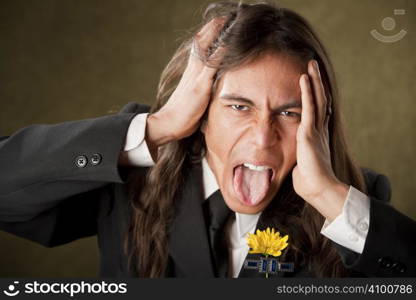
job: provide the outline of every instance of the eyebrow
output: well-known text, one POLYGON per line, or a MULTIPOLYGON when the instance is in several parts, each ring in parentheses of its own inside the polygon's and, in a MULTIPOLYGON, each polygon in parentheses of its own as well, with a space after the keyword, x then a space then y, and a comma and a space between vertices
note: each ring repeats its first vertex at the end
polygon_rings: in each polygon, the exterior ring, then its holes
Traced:
MULTIPOLYGON (((230 94, 222 94, 221 93, 220 98, 224 100, 236 101, 240 102, 256 107, 256 105, 253 100, 250 99, 237 94, 232 93, 230 94)), ((300 100, 296 99, 292 99, 287 102, 281 105, 275 109, 272 110, 275 111, 283 111, 287 109, 294 108, 302 108, 302 104, 300 100)))

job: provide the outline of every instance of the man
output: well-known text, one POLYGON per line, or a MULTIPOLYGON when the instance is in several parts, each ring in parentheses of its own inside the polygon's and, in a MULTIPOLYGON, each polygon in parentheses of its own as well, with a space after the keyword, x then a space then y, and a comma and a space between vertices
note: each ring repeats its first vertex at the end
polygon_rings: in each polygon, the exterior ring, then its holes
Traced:
POLYGON ((122 114, 49 126, 37 126, 24 128, 1 141, 0 208, 0 228, 49 246, 59 245, 84 236, 98 234, 101 257, 101 275, 159 277, 265 276, 255 270, 243 267, 249 247, 245 244, 247 234, 258 228, 270 227, 289 234, 291 238, 284 259, 294 263, 294 273, 276 272, 275 276, 348 276, 348 270, 351 276, 413 276, 416 269, 413 255, 416 224, 381 201, 390 199, 386 177, 365 172, 368 195, 361 192, 365 187, 345 148, 329 60, 316 37, 302 18, 290 11, 263 4, 241 6, 234 3, 228 15, 218 15, 207 22, 195 37, 190 55, 190 42, 179 49, 162 77, 158 100, 151 114, 147 115, 147 107, 135 104, 126 105, 122 114), (210 222, 218 216, 212 211, 213 194, 223 207, 218 209, 226 218, 214 229, 210 222), (180 80, 173 93, 163 93, 171 74, 180 74, 180 80), (396 247, 380 247, 379 242, 394 235, 396 247), (389 219, 395 226, 389 227, 382 223, 389 219), (229 245, 221 244, 223 232, 229 245), (178 71, 184 61, 187 65, 183 72, 178 71), (127 257, 124 246, 126 232, 127 236, 127 257), (137 166, 131 170, 120 166, 137 166), (228 247, 229 255, 222 253, 228 247))

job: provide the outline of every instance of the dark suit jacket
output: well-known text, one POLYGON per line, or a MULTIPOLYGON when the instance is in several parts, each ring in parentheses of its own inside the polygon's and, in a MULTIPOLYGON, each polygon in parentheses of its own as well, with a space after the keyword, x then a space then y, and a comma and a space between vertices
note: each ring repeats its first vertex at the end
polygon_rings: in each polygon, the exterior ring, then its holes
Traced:
MULTIPOLYGON (((123 241, 129 218, 126 182, 128 172, 118 166, 119 154, 123 148, 127 130, 132 118, 138 113, 148 112, 148 107, 131 102, 120 113, 97 118, 50 125, 34 125, 23 128, 10 136, 0 138, 0 229, 49 247, 64 244, 83 237, 97 235, 100 252, 100 275, 108 277, 135 276, 127 270, 127 259, 123 251, 123 241), (75 159, 83 155, 88 161, 84 167, 79 167, 75 159), (95 153, 101 156, 97 164, 90 163, 95 153)), ((363 253, 359 255, 337 244, 343 263, 359 276, 416 276, 416 223, 389 205, 390 187, 387 178, 368 170, 364 170, 371 200, 369 230, 363 253)), ((214 273, 201 205, 202 199, 201 165, 195 165, 190 171, 185 185, 176 202, 176 216, 169 235, 169 262, 166 275, 176 277, 213 277, 214 273)), ((254 271, 243 269, 239 277, 250 277, 263 276, 254 271)), ((310 276, 299 267, 294 274, 278 274, 278 276, 310 276)), ((147 168, 134 168, 138 172, 146 173, 147 168)))

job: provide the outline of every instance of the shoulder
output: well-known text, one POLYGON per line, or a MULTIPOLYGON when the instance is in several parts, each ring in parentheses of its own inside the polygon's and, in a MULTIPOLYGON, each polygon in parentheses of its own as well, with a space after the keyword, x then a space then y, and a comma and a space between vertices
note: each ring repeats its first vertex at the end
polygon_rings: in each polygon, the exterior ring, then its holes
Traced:
POLYGON ((150 110, 150 106, 146 104, 142 104, 137 102, 132 101, 123 106, 119 113, 148 113, 150 110))
POLYGON ((391 197, 391 186, 390 181, 386 175, 378 173, 368 168, 361 168, 363 173, 367 188, 368 194, 376 198, 385 202, 389 202, 391 197))

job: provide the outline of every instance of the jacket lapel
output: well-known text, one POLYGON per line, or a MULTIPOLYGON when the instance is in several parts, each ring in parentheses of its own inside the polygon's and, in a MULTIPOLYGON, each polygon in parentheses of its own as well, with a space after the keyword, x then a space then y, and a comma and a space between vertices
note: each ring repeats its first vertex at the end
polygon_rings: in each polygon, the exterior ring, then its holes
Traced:
POLYGON ((201 163, 192 165, 186 181, 183 187, 176 198, 175 207, 175 218, 170 229, 169 238, 169 249, 171 257, 173 261, 174 272, 176 277, 214 277, 213 263, 210 254, 210 250, 206 227, 202 207, 203 196, 202 169, 201 163))

